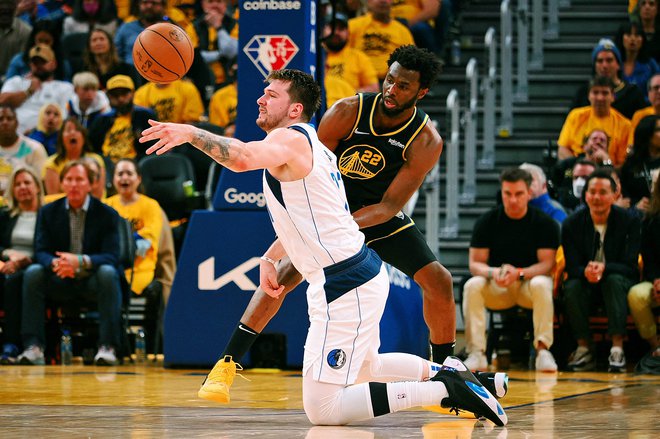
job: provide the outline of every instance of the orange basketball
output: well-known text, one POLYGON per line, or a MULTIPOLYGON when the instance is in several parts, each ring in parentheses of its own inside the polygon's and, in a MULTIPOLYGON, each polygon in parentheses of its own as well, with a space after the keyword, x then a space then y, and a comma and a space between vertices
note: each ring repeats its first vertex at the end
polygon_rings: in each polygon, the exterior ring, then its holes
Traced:
POLYGON ((189 69, 192 63, 194 55, 194 50, 190 39, 183 29, 170 23, 158 23, 148 27, 139 34, 133 46, 133 59, 136 69, 145 79, 157 83, 169 83, 182 78, 189 69))

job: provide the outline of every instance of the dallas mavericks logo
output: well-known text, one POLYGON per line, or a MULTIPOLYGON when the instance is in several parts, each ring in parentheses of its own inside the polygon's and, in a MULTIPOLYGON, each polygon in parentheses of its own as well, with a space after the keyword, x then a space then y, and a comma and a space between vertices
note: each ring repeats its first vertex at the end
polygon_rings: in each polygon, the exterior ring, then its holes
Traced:
POLYGON ((332 349, 327 356, 327 361, 330 367, 334 369, 339 369, 345 365, 346 361, 346 354, 343 350, 339 349, 332 349))
POLYGON ((288 35, 254 35, 244 48, 244 51, 263 76, 266 78, 271 71, 285 68, 300 49, 288 35))

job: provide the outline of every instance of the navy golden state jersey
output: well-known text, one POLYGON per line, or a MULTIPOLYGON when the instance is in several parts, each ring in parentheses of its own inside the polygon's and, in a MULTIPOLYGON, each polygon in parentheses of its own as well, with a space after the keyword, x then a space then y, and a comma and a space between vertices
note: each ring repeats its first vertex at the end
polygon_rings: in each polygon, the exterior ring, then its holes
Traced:
POLYGON ((338 166, 342 175, 351 211, 380 202, 385 192, 406 160, 406 150, 427 123, 429 117, 420 109, 415 106, 415 111, 409 120, 399 127, 389 132, 377 133, 373 125, 373 120, 377 105, 381 98, 381 93, 359 93, 359 106, 356 122, 349 136, 339 142, 335 150, 335 154, 338 158, 338 166))

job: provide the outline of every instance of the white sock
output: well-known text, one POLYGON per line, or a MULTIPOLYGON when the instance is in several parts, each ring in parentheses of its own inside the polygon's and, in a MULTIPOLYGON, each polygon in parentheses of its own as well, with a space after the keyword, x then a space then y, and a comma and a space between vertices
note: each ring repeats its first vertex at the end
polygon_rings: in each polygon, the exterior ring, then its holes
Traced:
POLYGON ((387 383, 387 392, 390 412, 395 412, 413 407, 432 405, 440 405, 441 400, 448 396, 448 392, 443 382, 437 381, 415 382, 408 381, 408 382, 387 383))

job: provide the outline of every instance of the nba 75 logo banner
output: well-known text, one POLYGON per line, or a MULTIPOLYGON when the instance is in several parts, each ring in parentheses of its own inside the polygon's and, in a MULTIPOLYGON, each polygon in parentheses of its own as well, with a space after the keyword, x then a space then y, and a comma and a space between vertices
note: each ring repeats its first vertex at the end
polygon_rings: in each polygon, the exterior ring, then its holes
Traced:
POLYGON ((244 48, 244 51, 255 66, 265 78, 272 71, 285 68, 300 49, 288 35, 254 35, 244 48))

